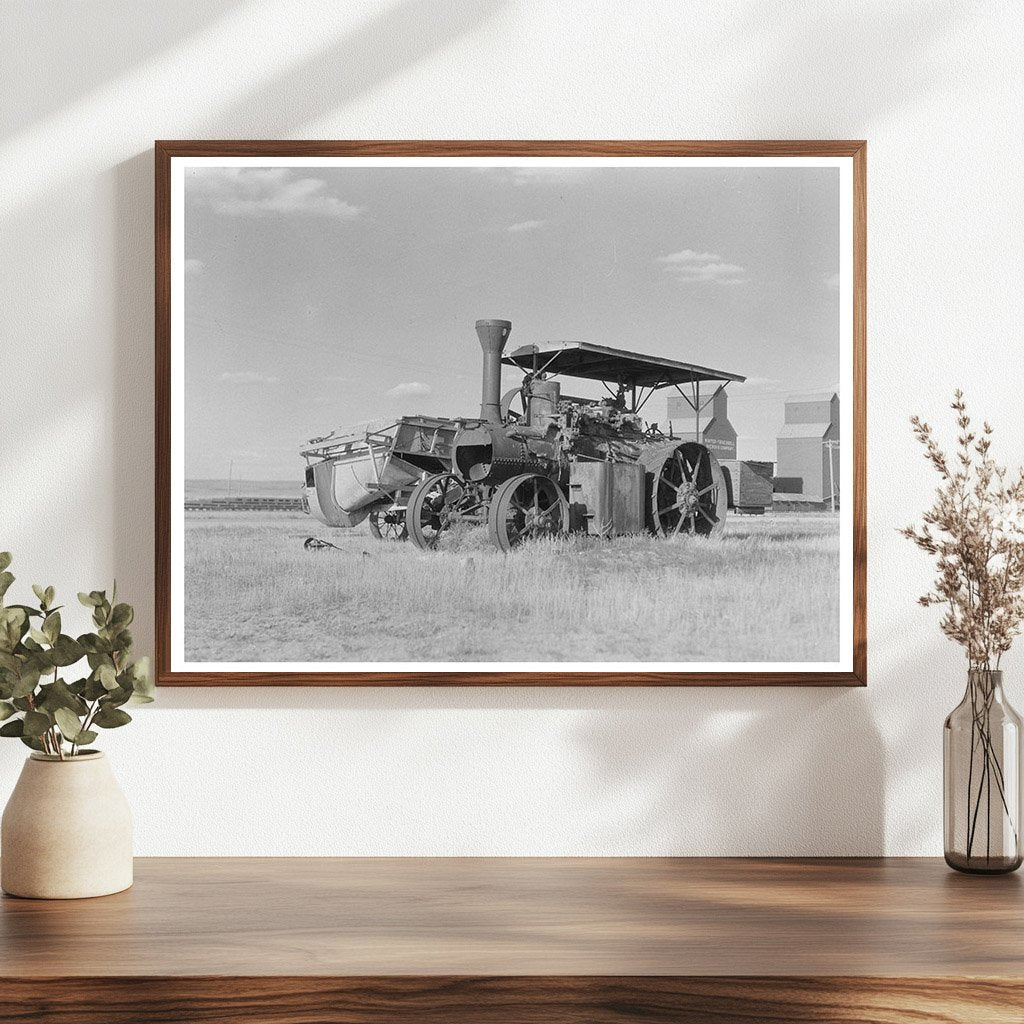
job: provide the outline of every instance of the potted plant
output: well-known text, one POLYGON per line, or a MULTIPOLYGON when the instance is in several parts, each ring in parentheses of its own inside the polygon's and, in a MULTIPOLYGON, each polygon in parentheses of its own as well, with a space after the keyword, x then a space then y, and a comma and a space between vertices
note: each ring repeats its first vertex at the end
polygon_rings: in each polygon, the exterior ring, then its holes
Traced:
POLYGON ((934 502, 919 527, 908 526, 901 532, 936 560, 937 577, 931 590, 919 598, 920 605, 942 607, 941 629, 947 637, 963 646, 967 661, 967 687, 962 701, 944 722, 944 859, 954 869, 976 873, 1000 873, 1016 870, 1021 864, 1021 720, 1004 696, 1001 660, 1020 632, 1024 613, 1024 469, 1012 477, 990 457, 992 427, 985 422, 980 432, 973 429, 961 391, 957 390, 952 405, 959 432, 956 450, 951 457, 939 447, 928 424, 915 417, 910 422, 941 480, 934 502))
POLYGON ((109 599, 103 590, 78 594, 80 602, 91 609, 95 631, 74 638, 62 632, 61 606, 55 604, 54 587, 32 586, 38 605, 5 604, 5 596, 13 581, 10 553, 0 551, 0 722, 0 736, 18 739, 32 750, 5 809, 0 830, 0 888, 12 895, 42 898, 73 898, 104 895, 126 889, 132 884, 132 832, 130 810, 104 755, 91 747, 101 730, 121 727, 132 720, 124 706, 154 699, 147 659, 131 660, 133 607, 116 599, 116 583, 109 599), (69 682, 68 677, 82 674, 74 668, 85 660, 88 672, 69 682))

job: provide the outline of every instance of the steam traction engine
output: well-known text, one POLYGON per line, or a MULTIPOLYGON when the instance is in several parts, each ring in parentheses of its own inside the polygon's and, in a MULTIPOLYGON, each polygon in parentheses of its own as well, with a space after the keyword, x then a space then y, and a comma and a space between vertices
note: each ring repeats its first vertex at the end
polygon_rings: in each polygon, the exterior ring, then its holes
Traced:
POLYGON ((512 325, 508 320, 477 320, 476 329, 484 355, 480 418, 459 420, 450 445, 450 465, 442 471, 425 475, 409 494, 406 510, 407 535, 419 547, 432 550, 443 544, 444 534, 459 524, 486 525, 492 542, 505 552, 526 540, 579 531, 606 537, 648 531, 665 537, 685 533, 708 536, 723 530, 727 505, 726 481, 716 457, 700 442, 675 440, 644 424, 639 412, 655 391, 673 386, 688 399, 697 416, 712 401, 700 402, 700 383, 713 382, 719 392, 729 381, 743 381, 745 377, 703 367, 580 342, 524 347, 503 356, 512 325), (601 381, 609 395, 603 401, 563 396, 557 376, 601 381), (522 384, 501 396, 501 363, 523 370, 522 384))
POLYGON ((512 323, 489 318, 475 323, 483 354, 482 402, 478 419, 408 416, 312 439, 301 453, 306 458, 305 497, 311 514, 331 527, 353 527, 369 517, 371 531, 381 539, 411 540, 419 549, 437 550, 457 526, 485 526, 494 545, 507 552, 526 540, 580 531, 606 537, 649 531, 657 535, 713 535, 723 530, 728 502, 726 477, 715 455, 699 441, 674 439, 641 419, 641 410, 654 392, 675 387, 694 410, 699 434, 700 415, 729 382, 746 378, 696 365, 578 342, 523 347, 503 355, 512 323), (601 401, 563 395, 558 376, 601 382, 608 394, 601 401), (520 385, 501 395, 501 364, 517 367, 524 375, 520 385), (701 401, 701 384, 712 384, 711 394, 701 401))

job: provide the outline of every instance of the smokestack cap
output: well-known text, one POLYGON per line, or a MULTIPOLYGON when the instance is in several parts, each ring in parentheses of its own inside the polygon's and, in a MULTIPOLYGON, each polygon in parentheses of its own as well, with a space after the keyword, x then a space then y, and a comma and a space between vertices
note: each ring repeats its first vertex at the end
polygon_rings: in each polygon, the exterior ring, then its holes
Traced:
POLYGON ((511 321, 500 319, 482 319, 476 321, 475 328, 483 354, 481 404, 481 419, 497 425, 502 423, 500 408, 501 367, 501 356, 512 328, 511 321))

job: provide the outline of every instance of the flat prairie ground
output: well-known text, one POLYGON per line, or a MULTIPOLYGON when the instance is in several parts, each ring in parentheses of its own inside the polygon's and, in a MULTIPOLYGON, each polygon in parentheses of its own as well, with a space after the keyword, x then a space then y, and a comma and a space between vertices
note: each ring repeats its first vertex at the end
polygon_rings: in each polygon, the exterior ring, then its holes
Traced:
POLYGON ((664 662, 825 661, 839 658, 839 519, 828 513, 771 513, 759 517, 729 516, 724 534, 715 539, 626 537, 608 541, 578 536, 526 545, 505 556, 490 547, 484 530, 472 530, 454 539, 450 549, 426 554, 409 543, 376 541, 365 524, 353 530, 329 529, 302 513, 188 512, 185 516, 185 652, 188 662, 664 662), (311 535, 338 546, 308 552, 302 543, 311 535))

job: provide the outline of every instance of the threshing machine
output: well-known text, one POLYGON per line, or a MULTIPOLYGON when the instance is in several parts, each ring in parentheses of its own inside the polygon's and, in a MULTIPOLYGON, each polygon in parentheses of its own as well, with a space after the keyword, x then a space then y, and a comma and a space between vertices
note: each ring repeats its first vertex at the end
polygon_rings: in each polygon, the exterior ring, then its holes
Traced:
POLYGON ((334 527, 355 527, 368 518, 371 531, 378 539, 397 540, 406 538, 406 501, 413 489, 424 477, 434 475, 450 468, 452 443, 461 422, 456 420, 422 416, 406 416, 338 430, 328 435, 311 439, 301 453, 307 462, 304 483, 306 500, 310 513, 326 525, 334 527))
POLYGON ((475 323, 483 354, 482 398, 479 416, 471 418, 400 417, 384 429, 334 435, 313 440, 306 449, 306 491, 311 513, 330 526, 353 526, 369 515, 377 536, 408 537, 420 548, 433 551, 462 526, 486 527, 493 545, 505 552, 530 539, 582 531, 604 537, 648 531, 664 537, 684 533, 709 536, 723 530, 727 507, 726 479, 715 455, 699 441, 674 439, 640 416, 653 393, 675 387, 693 408, 699 432, 700 415, 722 388, 745 377, 701 366, 580 342, 529 345, 504 354, 512 323, 489 318, 475 323), (602 400, 563 395, 559 377, 601 382, 607 394, 602 400), (501 395, 501 364, 523 371, 521 384, 501 395), (701 384, 710 385, 701 401, 701 384))

